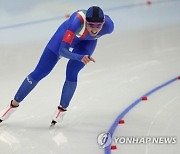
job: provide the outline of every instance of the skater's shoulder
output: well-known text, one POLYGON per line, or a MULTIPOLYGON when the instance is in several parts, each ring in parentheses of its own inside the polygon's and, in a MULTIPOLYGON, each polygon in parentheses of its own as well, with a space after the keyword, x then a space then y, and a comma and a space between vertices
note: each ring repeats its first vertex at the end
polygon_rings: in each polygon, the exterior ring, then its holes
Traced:
POLYGON ((112 19, 107 15, 105 15, 105 21, 103 27, 103 28, 106 32, 107 33, 109 34, 113 32, 114 30, 114 23, 112 19))

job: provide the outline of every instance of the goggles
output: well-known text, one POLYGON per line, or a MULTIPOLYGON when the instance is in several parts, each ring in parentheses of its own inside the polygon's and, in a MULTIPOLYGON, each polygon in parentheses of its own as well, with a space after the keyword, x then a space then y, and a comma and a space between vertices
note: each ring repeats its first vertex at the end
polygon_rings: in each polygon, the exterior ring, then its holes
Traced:
POLYGON ((105 23, 103 22, 90 22, 86 21, 87 24, 92 28, 99 28, 105 23))

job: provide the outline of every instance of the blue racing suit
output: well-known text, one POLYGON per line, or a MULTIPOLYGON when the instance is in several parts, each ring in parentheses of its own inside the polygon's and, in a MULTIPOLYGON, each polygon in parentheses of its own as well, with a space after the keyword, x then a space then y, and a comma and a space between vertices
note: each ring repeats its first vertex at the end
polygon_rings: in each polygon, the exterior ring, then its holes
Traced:
POLYGON ((91 36, 86 28, 85 19, 86 10, 78 10, 71 15, 69 19, 62 23, 52 37, 46 46, 38 63, 33 72, 30 73, 25 79, 18 90, 14 98, 18 102, 20 102, 28 95, 41 79, 48 75, 62 56, 69 59, 66 69, 66 79, 63 87, 60 101, 60 105, 66 109, 69 105, 70 101, 76 89, 77 83, 77 79, 79 71, 85 66, 81 61, 84 55, 92 55, 95 49, 97 43, 97 39, 106 34, 110 34, 114 30, 114 26, 113 22, 108 15, 105 15, 105 22, 100 32, 95 37, 91 36), (68 49, 73 48, 72 52, 68 49))

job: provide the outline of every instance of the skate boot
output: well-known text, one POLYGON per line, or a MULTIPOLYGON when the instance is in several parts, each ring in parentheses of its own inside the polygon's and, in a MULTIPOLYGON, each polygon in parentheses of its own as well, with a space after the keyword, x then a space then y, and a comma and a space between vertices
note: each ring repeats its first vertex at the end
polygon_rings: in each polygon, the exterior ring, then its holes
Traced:
POLYGON ((14 106, 12 103, 12 100, 10 105, 8 105, 8 107, 1 111, 0 114, 0 123, 5 120, 8 119, 11 114, 16 110, 18 106, 14 106))
POLYGON ((63 118, 67 110, 61 106, 58 106, 58 107, 55 112, 55 114, 52 119, 51 126, 53 126, 58 122, 62 122, 63 120, 63 118))

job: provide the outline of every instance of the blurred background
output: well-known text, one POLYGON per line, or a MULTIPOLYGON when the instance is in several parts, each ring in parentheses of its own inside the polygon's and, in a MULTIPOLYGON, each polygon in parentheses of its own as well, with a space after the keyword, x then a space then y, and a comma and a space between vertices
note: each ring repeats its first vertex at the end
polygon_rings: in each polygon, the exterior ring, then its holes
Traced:
MULTIPOLYGON (((106 153, 141 154, 161 153, 166 154, 180 154, 179 143, 167 145, 168 144, 138 144, 134 145, 130 144, 116 145, 118 149, 112 150, 102 150, 97 143, 97 138, 98 134, 108 131, 114 121, 117 117, 122 112, 137 99, 145 93, 175 77, 179 76, 180 56, 180 0, 113 0, 109 1, 101 0, 93 0, 89 1, 79 0, 12 0, 0 0, 0 111, 8 105, 25 77, 34 69, 42 53, 44 48, 60 24, 68 18, 70 14, 77 10, 86 9, 93 5, 99 5, 104 11, 104 13, 110 16, 114 22, 115 26, 114 32, 99 39, 96 50, 93 55, 96 63, 90 63, 82 70, 79 76, 78 88, 72 100, 65 118, 63 124, 58 126, 53 129, 49 129, 50 122, 55 109, 59 103, 60 94, 65 78, 65 70, 68 59, 62 58, 52 72, 44 79, 37 86, 22 103, 18 111, 7 121, 0 125, 0 145, 1 153, 6 154, 37 154, 41 153, 50 154, 77 154, 81 153, 94 154, 106 153)), ((151 95, 145 103, 139 103, 124 117, 125 125, 118 125, 112 136, 176 136, 178 141, 180 137, 179 131, 180 127, 179 97, 180 83, 178 79, 177 81, 165 87, 151 95)))

